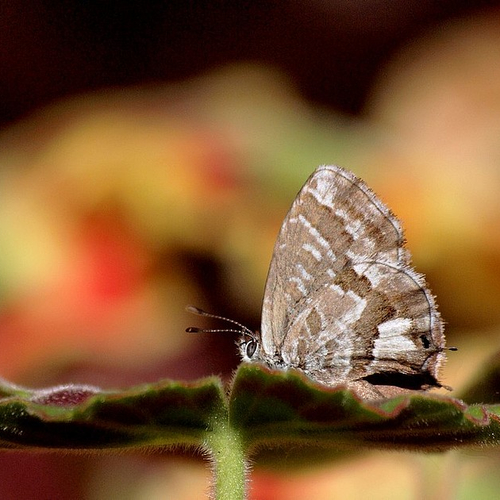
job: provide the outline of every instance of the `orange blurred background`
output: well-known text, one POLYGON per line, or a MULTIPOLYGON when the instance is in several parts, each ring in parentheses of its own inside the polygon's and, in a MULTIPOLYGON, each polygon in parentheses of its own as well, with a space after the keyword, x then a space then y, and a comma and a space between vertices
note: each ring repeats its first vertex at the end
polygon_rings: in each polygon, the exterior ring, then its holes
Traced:
MULTIPOLYGON (((0 375, 16 383, 37 387, 73 382, 116 388, 166 378, 190 380, 217 373, 227 380, 239 362, 233 337, 228 334, 185 334, 186 326, 220 326, 184 312, 188 303, 259 329, 262 293, 274 241, 283 218, 298 189, 318 164, 336 163, 356 172, 382 197, 403 222, 417 270, 426 274, 447 324, 448 343, 459 347, 444 370, 443 382, 459 389, 500 345, 500 10, 490 10, 420 25, 420 30, 402 10, 369 25, 364 5, 352 10, 317 1, 301 7, 292 2, 283 18, 253 6, 254 21, 261 27, 251 37, 251 21, 239 36, 234 28, 226 33, 227 41, 238 38, 233 56, 220 34, 209 37, 231 19, 228 13, 202 20, 203 9, 191 13, 197 20, 182 32, 183 12, 171 19, 163 9, 152 34, 169 25, 172 31, 154 41, 155 51, 140 44, 135 55, 154 52, 158 73, 143 73, 134 66, 130 80, 117 78, 135 61, 132 42, 120 48, 132 54, 116 61, 115 76, 100 82, 96 75, 122 40, 104 32, 100 57, 85 81, 89 60, 69 63, 72 78, 51 89, 49 76, 58 68, 36 66, 35 36, 9 40, 21 58, 3 58, 6 92, 0 143, 0 375), (187 40, 187 32, 204 26, 208 64, 187 40), (279 37, 292 17, 293 27, 308 42, 302 49, 279 37), (193 60, 180 62, 169 39, 177 33, 180 52, 193 60), (325 30, 336 28, 346 40, 330 39, 325 30), (255 36, 267 34, 269 56, 255 36), (401 29, 408 24, 414 27, 403 41, 401 29), (316 35, 307 32, 308 22, 321 29, 316 35), (28 100, 22 91, 40 84, 28 100), (384 52, 384 41, 392 33, 392 47, 384 52), (323 60, 325 54, 334 59, 328 67, 323 60), (361 51, 372 42, 373 52, 361 51)), ((285 471, 254 470, 251 499, 285 499, 365 498, 368 482, 371 498, 492 498, 500 485, 497 456, 484 450, 425 457, 371 452, 335 463, 285 471)), ((207 470, 196 453, 91 457, 0 453, 0 499, 205 499, 209 479, 207 470)), ((59 39, 44 23, 50 11, 37 20, 46 44, 37 51, 53 50, 59 64, 71 51, 54 43, 59 39)), ((101 46, 83 30, 79 48, 101 46)), ((101 14, 72 11, 72 22, 101 14)), ((13 6, 7 18, 11 22, 22 18, 13 6)), ((152 20, 151 11, 138 20, 152 20)))

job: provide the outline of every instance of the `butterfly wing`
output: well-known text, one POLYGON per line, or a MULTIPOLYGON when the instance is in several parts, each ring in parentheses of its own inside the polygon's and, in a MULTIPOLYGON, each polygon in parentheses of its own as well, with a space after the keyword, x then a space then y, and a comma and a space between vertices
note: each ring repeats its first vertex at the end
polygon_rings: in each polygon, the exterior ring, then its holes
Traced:
POLYGON ((380 383, 376 376, 398 373, 409 378, 409 385, 437 385, 437 371, 443 359, 444 336, 441 321, 433 299, 422 278, 410 266, 408 253, 404 247, 404 235, 399 221, 364 182, 348 171, 336 166, 321 166, 313 173, 299 193, 285 219, 276 242, 265 289, 262 318, 260 359, 272 366, 299 368, 318 381, 331 384, 371 377, 374 383, 380 383))

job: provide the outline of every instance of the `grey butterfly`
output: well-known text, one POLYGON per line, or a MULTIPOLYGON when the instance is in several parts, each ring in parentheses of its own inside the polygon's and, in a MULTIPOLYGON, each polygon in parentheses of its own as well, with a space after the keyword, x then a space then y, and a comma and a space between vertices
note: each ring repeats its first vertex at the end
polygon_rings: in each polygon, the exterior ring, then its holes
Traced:
POLYGON ((411 267, 409 253, 404 247, 405 241, 401 224, 391 211, 363 181, 347 170, 336 166, 320 166, 309 178, 297 196, 284 220, 275 245, 265 288, 260 333, 244 329, 239 345, 243 361, 262 363, 272 369, 297 369, 313 380, 328 386, 343 384, 352 388, 365 397, 391 396, 405 390, 423 390, 443 386, 438 380, 439 370, 445 360, 445 340, 442 321, 433 297, 422 276, 411 267))

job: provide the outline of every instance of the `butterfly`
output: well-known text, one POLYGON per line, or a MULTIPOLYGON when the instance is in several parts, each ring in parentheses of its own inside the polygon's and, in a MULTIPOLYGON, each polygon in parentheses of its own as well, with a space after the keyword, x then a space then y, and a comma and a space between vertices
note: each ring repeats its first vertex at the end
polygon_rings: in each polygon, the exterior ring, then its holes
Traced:
MULTIPOLYGON (((265 287, 260 332, 253 332, 235 322, 241 329, 240 352, 243 361, 261 363, 272 369, 300 371, 314 381, 327 386, 346 385, 367 398, 389 396, 406 391, 445 387, 438 381, 439 371, 445 360, 446 347, 443 324, 434 299, 422 275, 417 273, 411 265, 401 224, 394 214, 363 181, 350 172, 338 166, 320 166, 308 179, 298 194, 283 222, 276 241, 265 287)), ((208 315, 192 307, 191 312, 208 315)), ((187 331, 201 331, 194 327, 187 331)))

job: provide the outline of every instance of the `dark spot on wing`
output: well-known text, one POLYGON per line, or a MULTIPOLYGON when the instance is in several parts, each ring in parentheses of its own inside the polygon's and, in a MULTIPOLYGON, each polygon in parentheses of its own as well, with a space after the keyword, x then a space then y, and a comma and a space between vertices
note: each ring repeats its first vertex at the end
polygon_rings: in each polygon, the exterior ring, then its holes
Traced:
POLYGON ((430 346, 430 342, 429 340, 425 335, 421 335, 420 338, 425 349, 429 348, 430 346))
POLYGON ((442 387, 433 375, 426 371, 421 373, 411 374, 405 374, 397 372, 382 372, 363 377, 364 380, 374 385, 385 385, 394 386, 406 389, 417 390, 433 387, 442 387))

